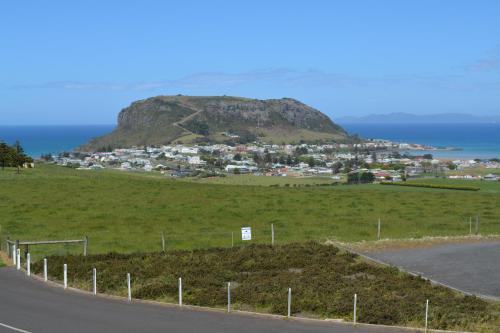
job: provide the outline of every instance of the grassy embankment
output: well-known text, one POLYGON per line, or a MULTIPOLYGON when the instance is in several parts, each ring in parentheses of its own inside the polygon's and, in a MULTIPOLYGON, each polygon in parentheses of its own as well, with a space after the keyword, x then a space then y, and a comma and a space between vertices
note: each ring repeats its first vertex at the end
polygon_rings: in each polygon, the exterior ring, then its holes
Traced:
MULTIPOLYGON (((225 307, 227 303, 227 282, 231 282, 232 308, 285 315, 287 310, 287 288, 292 288, 292 312, 295 316, 352 320, 353 294, 358 294, 358 322, 423 327, 423 317, 426 299, 430 300, 429 328, 454 329, 473 331, 493 332, 500 326, 500 305, 489 303, 474 297, 465 297, 443 287, 433 286, 425 280, 401 273, 395 269, 367 263, 355 255, 343 252, 332 246, 309 242, 271 247, 267 245, 253 245, 234 248, 218 248, 190 251, 185 250, 151 254, 113 254, 88 256, 60 256, 48 258, 50 278, 61 281, 63 263, 68 264, 69 285, 91 290, 92 267, 98 271, 98 291, 104 293, 126 296, 125 273, 131 273, 133 298, 152 299, 176 303, 178 294, 178 277, 183 277, 183 300, 185 304, 215 307, 225 307)), ((40 274, 43 269, 43 261, 34 264, 34 271, 40 274)))
MULTIPOLYGON (((0 218, 3 234, 15 239, 65 239, 89 236, 89 253, 157 251, 161 248, 161 232, 165 232, 167 249, 181 249, 231 246, 231 232, 237 245, 241 244, 240 227, 252 226, 253 243, 271 243, 270 223, 275 224, 277 244, 310 240, 321 241, 332 239, 348 242, 376 239, 378 218, 382 218, 382 238, 417 238, 425 236, 459 236, 469 234, 469 216, 480 216, 480 233, 485 234, 500 234, 500 183, 466 182, 473 186, 479 186, 482 190, 475 192, 375 185, 292 187, 271 187, 204 184, 166 179, 158 174, 141 174, 110 171, 84 171, 44 165, 31 170, 24 170, 19 176, 12 170, 0 171, 0 218)), ((81 246, 68 246, 32 247, 31 251, 35 257, 40 253, 62 253, 81 251, 81 246)))

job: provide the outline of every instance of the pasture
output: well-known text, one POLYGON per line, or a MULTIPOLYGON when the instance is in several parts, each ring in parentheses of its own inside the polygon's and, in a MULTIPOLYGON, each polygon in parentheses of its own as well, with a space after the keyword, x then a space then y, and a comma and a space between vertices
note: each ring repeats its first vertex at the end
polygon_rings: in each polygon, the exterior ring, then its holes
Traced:
MULTIPOLYGON (((161 232, 166 236, 166 249, 183 249, 221 247, 237 246, 241 244, 240 227, 252 226, 252 243, 270 244, 271 238, 271 224, 275 224, 276 244, 312 240, 322 242, 329 240, 352 242, 377 239, 377 218, 382 220, 381 237, 394 239, 417 238, 428 236, 465 236, 470 232, 469 218, 479 217, 479 232, 484 235, 500 234, 500 183, 466 183, 482 188, 476 192, 375 185, 350 185, 295 187, 240 186, 217 184, 206 184, 169 179, 157 173, 130 173, 104 170, 100 171, 77 170, 49 165, 39 165, 34 169, 25 170, 19 175, 13 170, 0 170, 0 221, 3 237, 28 240, 71 239, 89 236, 89 253, 104 253, 115 251, 123 253, 157 251, 161 249, 161 232)), ((32 247, 33 256, 39 253, 53 253, 82 252, 79 246, 32 247)))

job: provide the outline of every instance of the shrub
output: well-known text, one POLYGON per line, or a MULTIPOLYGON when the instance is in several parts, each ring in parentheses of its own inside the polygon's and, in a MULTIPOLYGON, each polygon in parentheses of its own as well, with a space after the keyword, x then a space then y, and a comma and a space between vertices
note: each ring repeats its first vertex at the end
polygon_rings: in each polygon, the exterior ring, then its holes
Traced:
MULTIPOLYGON (((145 299, 177 299, 178 277, 183 277, 183 297, 186 304, 221 307, 226 305, 227 282, 231 282, 233 306, 237 309, 259 309, 278 314, 287 314, 287 288, 293 289, 292 313, 308 313, 323 317, 351 319, 352 313, 352 298, 354 293, 358 294, 359 321, 366 323, 396 325, 421 322, 425 300, 429 299, 432 305, 430 324, 432 328, 449 329, 472 329, 476 323, 492 327, 500 321, 499 310, 486 302, 474 297, 464 297, 446 288, 432 285, 424 279, 400 273, 397 269, 375 265, 362 261, 357 255, 340 251, 337 247, 311 242, 274 246, 253 244, 243 247, 174 251, 163 253, 108 254, 85 256, 77 255, 48 257, 49 276, 53 279, 62 280, 63 264, 68 263, 68 283, 91 290, 92 267, 98 269, 98 291, 111 294, 126 295, 126 273, 130 272, 132 277, 133 297, 145 299)), ((33 264, 33 272, 40 274, 43 270, 43 260, 33 264)))
POLYGON ((419 183, 415 183, 387 182, 382 182, 379 184, 386 185, 404 186, 413 187, 419 187, 428 188, 441 189, 460 190, 473 191, 477 191, 481 189, 479 187, 469 186, 448 185, 444 184, 439 184, 419 183))

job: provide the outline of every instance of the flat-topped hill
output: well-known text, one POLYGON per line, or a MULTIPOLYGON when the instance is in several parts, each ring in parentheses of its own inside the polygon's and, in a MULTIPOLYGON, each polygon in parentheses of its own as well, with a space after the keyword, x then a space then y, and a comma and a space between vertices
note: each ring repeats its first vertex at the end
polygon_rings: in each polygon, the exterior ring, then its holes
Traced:
POLYGON ((86 150, 95 150, 104 147, 126 147, 136 145, 146 145, 165 144, 176 141, 185 143, 198 141, 223 142, 229 140, 235 140, 241 142, 260 141, 277 143, 325 141, 345 141, 349 138, 346 131, 321 112, 296 100, 289 98, 262 100, 237 97, 219 96, 209 97, 176 95, 178 96, 159 96, 137 101, 122 110, 118 116, 118 124, 115 130, 109 134, 95 139, 81 149, 86 150))

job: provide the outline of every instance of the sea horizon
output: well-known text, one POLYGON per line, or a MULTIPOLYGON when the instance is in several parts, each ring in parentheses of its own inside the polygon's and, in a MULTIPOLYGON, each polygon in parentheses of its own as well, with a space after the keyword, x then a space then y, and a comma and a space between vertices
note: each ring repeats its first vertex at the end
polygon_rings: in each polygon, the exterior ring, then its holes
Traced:
MULTIPOLYGON (((462 159, 470 159, 477 158, 484 159, 500 157, 500 124, 372 124, 340 123, 350 134, 357 134, 365 139, 382 139, 399 142, 422 144, 437 147, 452 147, 460 150, 409 151, 410 154, 417 155, 430 153, 437 158, 462 159)), ((112 131, 117 126, 114 124, 89 124, 85 125, 0 125, 0 140, 10 144, 19 139, 27 154, 36 158, 43 154, 51 153, 56 154, 67 151, 71 151, 87 142, 93 138, 104 135, 112 131)))

